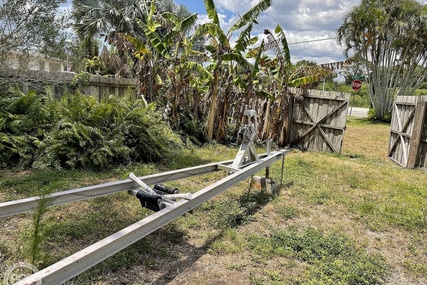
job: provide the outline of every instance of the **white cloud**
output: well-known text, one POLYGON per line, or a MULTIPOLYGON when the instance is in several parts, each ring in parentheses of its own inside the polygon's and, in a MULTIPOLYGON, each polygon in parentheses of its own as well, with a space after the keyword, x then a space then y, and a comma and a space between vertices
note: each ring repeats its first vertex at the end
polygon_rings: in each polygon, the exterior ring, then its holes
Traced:
POLYGON ((198 15, 197 21, 196 22, 196 26, 199 25, 203 25, 201 24, 208 23, 210 21, 207 15, 205 15, 201 14, 203 15, 198 15))
MULTIPOLYGON (((258 18, 258 25, 254 27, 253 34, 261 34, 264 29, 274 30, 275 26, 279 23, 287 36, 288 43, 298 43, 290 46, 292 61, 294 62, 305 59, 314 61, 320 64, 330 62, 339 61, 344 59, 343 48, 339 46, 336 40, 314 41, 316 40, 336 37, 336 30, 340 26, 345 15, 355 6, 360 4, 360 0, 302 0, 298 1, 278 0, 273 0, 271 7, 258 18)), ((215 4, 219 13, 221 13, 221 21, 223 29, 226 31, 239 16, 243 14, 260 1, 254 0, 240 0, 236 1, 222 0, 215 0, 215 4)))
MULTIPOLYGON (((340 26, 345 15, 355 6, 360 4, 361 0, 272 0, 272 6, 260 16, 257 20, 259 24, 254 26, 253 31, 253 35, 258 35, 261 39, 264 28, 273 30, 279 22, 287 37, 288 43, 290 43, 291 57, 293 62, 305 59, 314 61, 320 64, 330 62, 344 60, 343 48, 338 45, 336 40, 314 41, 319 39, 332 38, 336 38, 336 29, 340 26)), ((214 0, 219 16, 222 29, 227 32, 239 17, 257 4, 260 0, 214 0)), ((197 25, 210 21, 204 12, 199 11, 197 25)), ((62 5, 66 7, 70 6, 71 0, 67 0, 67 4, 62 5)), ((237 38, 238 32, 234 32, 232 39, 237 38)), ((184 2, 193 3, 193 1, 203 1, 201 0, 189 0, 184 2)), ((427 3, 427 0, 423 0, 422 2, 427 3)), ((184 4, 189 7, 192 5, 184 4)))
POLYGON ((232 13, 238 13, 242 14, 249 10, 252 7, 256 5, 259 1, 253 0, 240 0, 236 1, 224 0, 218 0, 214 1, 216 6, 218 10, 218 12, 223 12, 228 11, 232 13))

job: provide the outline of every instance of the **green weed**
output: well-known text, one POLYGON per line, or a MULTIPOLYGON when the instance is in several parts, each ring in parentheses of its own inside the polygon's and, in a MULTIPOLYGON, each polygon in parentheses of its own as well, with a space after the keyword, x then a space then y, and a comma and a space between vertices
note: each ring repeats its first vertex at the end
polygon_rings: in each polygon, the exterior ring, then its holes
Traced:
POLYGON ((218 255, 231 254, 236 254, 243 251, 245 242, 241 235, 234 229, 227 229, 222 232, 221 236, 214 241, 210 247, 208 252, 212 254, 218 255))
POLYGON ((213 210, 209 214, 211 224, 218 229, 231 228, 239 226, 248 222, 253 214, 268 202, 272 200, 273 196, 264 192, 248 192, 244 193, 236 199, 230 200, 219 200, 207 203, 202 209, 207 210, 206 206, 213 210))
POLYGON ((267 237, 256 235, 252 235, 249 240, 250 247, 256 254, 272 257, 282 255, 295 258, 309 265, 305 279, 310 280, 310 284, 383 284, 388 270, 383 257, 375 254, 369 254, 359 248, 347 238, 340 234, 334 232, 330 233, 324 233, 313 228, 309 228, 300 232, 295 229, 287 231, 274 231, 271 235, 267 237))
POLYGON ((45 252, 43 246, 45 242, 46 237, 45 230, 45 225, 43 222, 43 215, 48 211, 47 207, 49 206, 50 200, 43 198, 39 200, 39 204, 33 215, 33 227, 30 238, 30 242, 29 246, 30 250, 29 252, 31 265, 32 264, 36 266, 43 262, 44 257, 41 255, 45 252))
POLYGON ((282 218, 285 220, 293 219, 299 216, 299 210, 293 207, 285 205, 278 206, 276 210, 275 210, 280 216, 282 218))

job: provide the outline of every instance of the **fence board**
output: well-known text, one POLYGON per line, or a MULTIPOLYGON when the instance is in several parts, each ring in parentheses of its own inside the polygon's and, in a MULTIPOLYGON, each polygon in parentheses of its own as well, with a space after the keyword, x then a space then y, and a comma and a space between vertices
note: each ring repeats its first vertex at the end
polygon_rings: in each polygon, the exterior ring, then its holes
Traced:
POLYGON ((327 152, 340 153, 342 148, 342 144, 345 128, 347 115, 347 111, 350 94, 346 93, 330 92, 324 92, 316 90, 310 90, 308 94, 301 100, 295 100, 293 110, 291 130, 291 144, 307 149, 327 152))
POLYGON ((426 125, 427 117, 426 113, 427 111, 427 96, 397 96, 393 107, 393 111, 391 125, 388 157, 403 167, 411 168, 418 167, 427 167, 427 160, 426 156, 427 148, 427 129, 426 125))
MULTIPOLYGON (((51 88, 55 94, 60 95, 70 91, 70 84, 76 75, 75 73, 67 72, 54 72, 27 70, 15 70, 4 68, 0 70, 0 81, 5 81, 4 87, 14 86, 16 85, 24 92, 28 92, 28 90, 33 89, 44 92, 47 87, 51 88)), ((110 95, 123 96, 128 94, 136 97, 138 84, 137 79, 118 78, 105 76, 90 75, 87 82, 78 87, 79 90, 89 95, 95 96, 99 100, 110 95)))

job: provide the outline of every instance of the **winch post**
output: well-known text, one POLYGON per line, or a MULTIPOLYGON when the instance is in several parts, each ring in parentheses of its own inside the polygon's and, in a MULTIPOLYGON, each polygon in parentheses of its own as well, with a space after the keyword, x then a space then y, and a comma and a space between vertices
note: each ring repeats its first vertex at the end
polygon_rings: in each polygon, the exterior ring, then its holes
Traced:
POLYGON ((247 116, 247 124, 243 125, 239 130, 237 137, 237 143, 241 143, 239 150, 233 162, 230 167, 232 169, 238 170, 241 165, 245 162, 249 162, 258 161, 258 157, 255 146, 254 142, 258 137, 257 133, 257 129, 258 123, 257 125, 256 110, 247 110, 244 112, 244 116, 247 116))

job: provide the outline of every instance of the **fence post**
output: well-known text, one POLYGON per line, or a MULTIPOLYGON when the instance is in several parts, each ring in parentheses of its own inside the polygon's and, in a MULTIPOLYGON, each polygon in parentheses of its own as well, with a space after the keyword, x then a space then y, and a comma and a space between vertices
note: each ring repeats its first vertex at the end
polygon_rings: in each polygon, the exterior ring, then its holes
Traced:
POLYGON ((417 103, 415 108, 416 108, 414 116, 414 123, 410 145, 407 165, 406 168, 415 168, 417 165, 421 143, 422 134, 424 123, 425 118, 426 120, 427 102, 421 96, 417 103))

